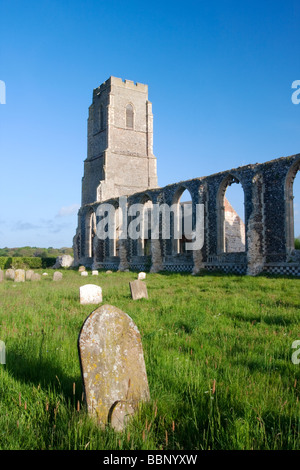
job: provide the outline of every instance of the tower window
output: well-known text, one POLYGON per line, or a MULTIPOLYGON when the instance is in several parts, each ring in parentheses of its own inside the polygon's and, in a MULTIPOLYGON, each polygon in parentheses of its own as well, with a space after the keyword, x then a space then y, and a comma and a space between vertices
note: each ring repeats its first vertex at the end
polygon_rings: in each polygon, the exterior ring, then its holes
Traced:
POLYGON ((126 107, 126 128, 131 129, 133 129, 134 125, 134 113, 133 106, 130 104, 129 103, 126 107))

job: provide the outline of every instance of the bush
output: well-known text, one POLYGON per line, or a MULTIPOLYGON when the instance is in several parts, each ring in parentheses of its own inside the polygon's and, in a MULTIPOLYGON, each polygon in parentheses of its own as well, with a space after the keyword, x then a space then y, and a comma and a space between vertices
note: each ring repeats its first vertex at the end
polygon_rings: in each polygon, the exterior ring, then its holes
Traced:
POLYGON ((295 249, 300 250, 300 238, 299 237, 295 239, 295 249))
POLYGON ((47 257, 43 258, 39 257, 0 257, 0 269, 6 269, 10 268, 19 269, 32 269, 47 268, 51 267, 55 264, 56 258, 54 257, 47 257))

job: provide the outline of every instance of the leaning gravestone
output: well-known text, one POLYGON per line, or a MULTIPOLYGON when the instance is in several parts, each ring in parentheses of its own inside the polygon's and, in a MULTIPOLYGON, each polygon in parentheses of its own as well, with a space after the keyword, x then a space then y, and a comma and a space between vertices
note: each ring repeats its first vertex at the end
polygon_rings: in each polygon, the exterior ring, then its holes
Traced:
POLYGON ((138 275, 138 280, 142 280, 146 278, 146 273, 144 272, 140 272, 138 275))
POLYGON ((53 281, 58 281, 62 279, 63 277, 62 273, 58 271, 56 271, 55 273, 54 271, 53 277, 53 281))
POLYGON ((136 412, 139 402, 148 400, 150 396, 141 340, 137 327, 129 316, 114 306, 108 305, 103 305, 90 314, 85 321, 81 329, 78 340, 78 347, 80 359, 81 371, 88 412, 96 417, 100 425, 110 424, 113 428, 119 431, 123 430, 130 415, 136 412))
POLYGON ((25 270, 21 269, 17 269, 15 272, 15 275, 14 282, 25 282, 25 270))
POLYGON ((25 274, 25 279, 27 280, 31 280, 31 278, 34 273, 34 271, 32 270, 27 270, 25 274))
POLYGON ((148 298, 148 294, 146 285, 143 281, 139 280, 134 280, 129 283, 131 292, 131 295, 133 300, 137 300, 143 298, 149 299, 148 298))
POLYGON ((79 289, 80 293, 80 304, 98 304, 102 302, 102 291, 101 287, 96 285, 91 284, 87 284, 83 286, 82 285, 79 289))
POLYGON ((7 269, 5 275, 6 279, 14 280, 15 276, 15 272, 14 269, 7 269))
POLYGON ((33 273, 35 274, 32 274, 31 279, 31 281, 40 281, 41 279, 41 275, 37 273, 33 273))
POLYGON ((2 282, 4 278, 4 274, 2 270, 0 268, 0 282, 2 282))

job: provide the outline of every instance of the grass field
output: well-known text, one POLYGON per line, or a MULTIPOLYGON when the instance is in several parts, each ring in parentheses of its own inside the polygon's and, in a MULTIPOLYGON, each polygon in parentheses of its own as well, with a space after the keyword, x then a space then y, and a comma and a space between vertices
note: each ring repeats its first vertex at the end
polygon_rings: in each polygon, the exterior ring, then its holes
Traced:
POLYGON ((215 449, 300 449, 300 365, 292 363, 292 343, 300 337, 300 312, 299 279, 216 275, 195 276, 180 274, 147 274, 148 300, 132 301, 128 282, 138 277, 136 273, 99 273, 98 277, 83 278, 75 271, 63 271, 63 281, 52 282, 53 270, 48 270, 49 276, 38 282, 16 283, 6 280, 0 284, 0 339, 6 344, 6 365, 0 365, 0 449, 107 449, 192 450, 215 449), (83 398, 77 343, 78 334, 85 319, 97 306, 79 305, 79 286, 91 282, 100 285, 103 290, 103 303, 112 304, 126 312, 136 323, 141 333, 151 398, 122 434, 109 429, 100 430, 85 410, 83 398))

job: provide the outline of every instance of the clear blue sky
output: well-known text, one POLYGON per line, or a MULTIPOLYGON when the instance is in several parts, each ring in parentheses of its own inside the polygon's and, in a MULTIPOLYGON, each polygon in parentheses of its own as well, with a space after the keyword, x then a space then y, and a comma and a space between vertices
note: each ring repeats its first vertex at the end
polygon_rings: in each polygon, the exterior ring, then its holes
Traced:
MULTIPOLYGON (((0 219, 0 247, 29 245, 47 247, 71 246, 77 223, 76 213, 81 199, 81 181, 87 145, 86 140, 88 108, 92 99, 92 91, 111 75, 148 84, 154 115, 154 153, 157 158, 159 186, 205 175, 250 163, 263 162, 276 158, 300 153, 300 106, 291 103, 292 81, 300 79, 300 0, 281 0, 157 1, 29 0, 0 0, 0 79, 6 82, 6 105, 0 105, 1 206, 0 219)), ((300 175, 295 180, 296 203, 300 209, 300 175)), ((299 218, 296 231, 300 234, 299 218)))

